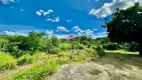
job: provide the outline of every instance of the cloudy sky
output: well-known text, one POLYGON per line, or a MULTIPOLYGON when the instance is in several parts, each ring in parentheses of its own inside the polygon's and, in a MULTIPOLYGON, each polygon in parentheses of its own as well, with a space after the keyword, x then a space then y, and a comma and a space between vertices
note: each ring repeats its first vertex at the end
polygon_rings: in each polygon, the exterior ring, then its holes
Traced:
POLYGON ((79 35, 82 33, 86 33, 84 34, 94 36, 94 38, 102 37, 107 36, 106 29, 105 29, 100 26, 104 24, 104 19, 102 18, 106 17, 111 20, 111 14, 116 11, 116 8, 125 9, 129 7, 134 5, 135 2, 138 2, 142 4, 142 0, 0 0, 0 34, 16 35, 19 34, 26 35, 31 31, 42 32, 46 32, 47 35, 55 35, 59 37, 60 38, 65 38, 69 35, 79 35))

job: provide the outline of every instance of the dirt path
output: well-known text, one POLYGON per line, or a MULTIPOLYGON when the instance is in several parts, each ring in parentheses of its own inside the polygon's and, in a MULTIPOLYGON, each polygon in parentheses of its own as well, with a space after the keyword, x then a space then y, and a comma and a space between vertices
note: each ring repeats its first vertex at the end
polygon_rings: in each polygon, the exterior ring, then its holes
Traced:
POLYGON ((8 78, 19 72, 19 71, 27 69, 31 67, 32 65, 30 63, 29 65, 19 66, 15 69, 5 72, 1 74, 0 75, 0 80, 5 80, 5 78, 8 78))
POLYGON ((142 61, 141 63, 142 58, 135 56, 126 55, 122 55, 116 54, 118 55, 112 54, 114 55, 108 55, 104 57, 98 59, 92 62, 90 62, 83 64, 73 64, 65 65, 59 70, 58 70, 56 74, 49 79, 50 80, 142 80, 142 61))

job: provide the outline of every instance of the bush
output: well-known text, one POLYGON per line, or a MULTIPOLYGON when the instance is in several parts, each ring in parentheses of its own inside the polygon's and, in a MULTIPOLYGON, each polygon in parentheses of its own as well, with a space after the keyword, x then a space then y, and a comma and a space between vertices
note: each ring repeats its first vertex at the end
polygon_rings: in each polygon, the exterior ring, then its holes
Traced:
POLYGON ((93 49, 91 48, 86 48, 85 51, 86 51, 90 54, 94 54, 95 53, 93 49))
POLYGON ((134 52, 139 51, 139 47, 138 43, 132 42, 129 46, 127 50, 130 51, 134 52))
POLYGON ((55 47, 53 48, 48 52, 52 54, 57 54, 62 50, 59 48, 55 47))
POLYGON ((81 44, 79 45, 79 49, 85 49, 87 47, 85 45, 81 44))
POLYGON ((105 51, 104 50, 101 46, 97 46, 96 51, 97 53, 100 57, 105 55, 105 51))
POLYGON ((58 62, 56 63, 62 65, 63 64, 67 64, 71 62, 69 59, 70 58, 58 58, 56 62, 58 62))
POLYGON ((16 59, 8 54, 3 52, 0 52, 0 72, 7 70, 9 70, 15 67, 16 65, 16 59))
POLYGON ((2 48, 7 42, 8 44, 8 40, 4 39, 5 38, 0 38, 0 48, 2 48))
POLYGON ((104 44, 103 47, 104 49, 111 50, 117 50, 121 48, 121 46, 119 44, 115 43, 107 43, 109 44, 104 44))
POLYGON ((60 48, 63 50, 70 50, 71 48, 71 44, 67 43, 64 43, 60 45, 60 48))
POLYGON ((54 73, 58 66, 56 66, 58 65, 54 62, 50 63, 44 64, 46 63, 44 63, 36 65, 26 70, 20 72, 16 74, 13 78, 13 80, 43 80, 46 76, 50 76, 54 73))
POLYGON ((63 52, 59 52, 58 55, 60 57, 67 57, 71 56, 71 53, 63 52))
POLYGON ((84 54, 80 54, 75 56, 74 56, 72 60, 77 62, 81 62, 86 60, 88 56, 89 55, 84 54))
POLYGON ((11 53, 9 54, 17 58, 23 55, 21 53, 21 50, 18 49, 17 43, 8 43, 4 45, 2 51, 7 52, 11 53))
POLYGON ((19 65, 32 63, 32 56, 28 54, 24 55, 22 57, 18 58, 17 63, 19 65))

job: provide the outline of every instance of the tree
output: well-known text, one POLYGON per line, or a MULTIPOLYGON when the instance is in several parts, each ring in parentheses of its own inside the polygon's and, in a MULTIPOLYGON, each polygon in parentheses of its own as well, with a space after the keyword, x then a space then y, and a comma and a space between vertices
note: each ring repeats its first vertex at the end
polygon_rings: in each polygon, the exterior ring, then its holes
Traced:
POLYGON ((109 37, 111 41, 120 43, 122 42, 126 42, 130 43, 134 41, 134 42, 138 42, 140 46, 139 53, 140 56, 142 56, 142 6, 139 6, 139 5, 137 2, 134 6, 129 8, 125 10, 119 10, 117 7, 117 11, 113 14, 113 17, 111 21, 106 20, 106 23, 104 27, 106 27, 107 28, 108 36, 109 37))
POLYGON ((59 46, 61 42, 56 36, 52 36, 51 38, 52 44, 53 46, 58 47, 59 47, 59 46))
POLYGON ((39 50, 42 46, 42 42, 43 36, 46 34, 42 33, 30 32, 27 39, 25 40, 24 40, 23 44, 25 45, 28 50, 33 50, 34 51, 39 50))

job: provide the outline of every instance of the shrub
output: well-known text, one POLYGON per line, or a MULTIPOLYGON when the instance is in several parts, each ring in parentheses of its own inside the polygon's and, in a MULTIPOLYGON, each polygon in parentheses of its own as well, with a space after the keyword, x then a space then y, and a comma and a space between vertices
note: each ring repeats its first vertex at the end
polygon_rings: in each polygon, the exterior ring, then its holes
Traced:
POLYGON ((109 44, 104 44, 103 47, 104 49, 111 50, 115 50, 120 49, 120 45, 116 43, 107 43, 109 44))
POLYGON ((9 54, 17 58, 23 55, 21 53, 21 50, 18 49, 17 43, 8 43, 4 45, 2 51, 7 52, 11 53, 9 54))
POLYGON ((4 44, 8 43, 8 40, 4 39, 5 38, 0 38, 0 47, 1 49, 4 45, 4 44))
POLYGON ((75 56, 74 56, 72 60, 74 61, 81 62, 86 60, 88 56, 89 55, 84 54, 80 54, 75 56))
POLYGON ((46 58, 47 60, 48 55, 47 57, 47 53, 39 52, 41 53, 37 53, 32 56, 33 62, 36 62, 34 63, 41 61, 41 62, 45 60, 46 58))
POLYGON ((133 42, 129 45, 128 50, 129 51, 133 51, 131 52, 139 51, 139 47, 138 43, 133 42))
POLYGON ((105 51, 104 50, 101 46, 97 46, 96 51, 97 53, 100 57, 105 55, 105 51))
POLYGON ((60 48, 63 50, 70 50, 71 48, 71 44, 67 43, 64 43, 60 45, 60 48))
POLYGON ((56 64, 60 64, 60 65, 69 63, 72 62, 68 59, 70 58, 58 58, 56 62, 58 63, 56 64))
POLYGON ((71 56, 71 53, 65 52, 59 52, 58 55, 60 57, 67 57, 71 56))
POLYGON ((87 47, 85 45, 81 44, 79 45, 79 49, 85 49, 87 47))
POLYGON ((72 49, 79 49, 79 47, 80 43, 77 41, 73 41, 72 44, 72 49))
POLYGON ((55 47, 53 48, 48 52, 52 54, 57 54, 62 50, 59 48, 55 47))
POLYGON ((17 63, 19 65, 32 63, 32 56, 28 54, 24 55, 22 57, 18 58, 17 63))
POLYGON ((15 67, 16 65, 16 59, 8 54, 3 52, 0 52, 0 72, 7 70, 9 70, 15 67))
POLYGON ((13 78, 13 80, 42 80, 47 76, 49 76, 53 74, 57 68, 58 67, 56 63, 54 62, 50 63, 44 64, 46 63, 44 63, 36 65, 26 70, 20 72, 16 74, 13 78))
POLYGON ((87 48, 84 50, 86 51, 90 54, 94 54, 95 53, 94 50, 95 49, 87 48))

